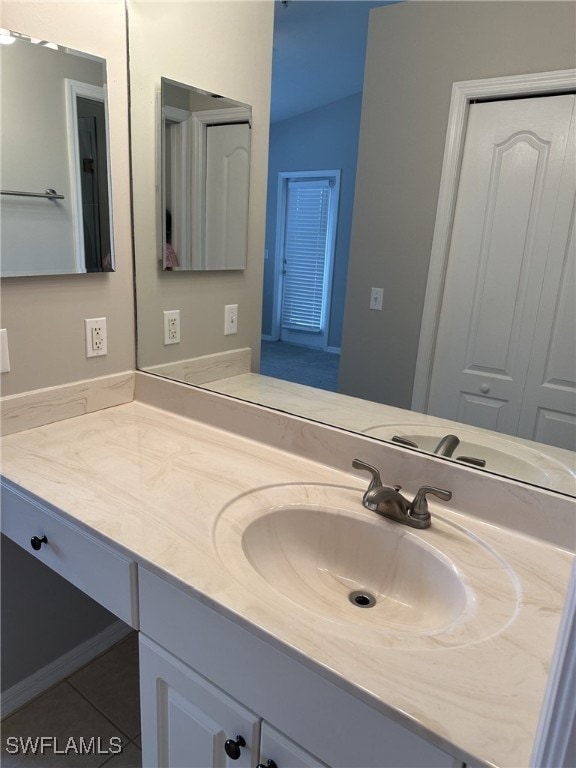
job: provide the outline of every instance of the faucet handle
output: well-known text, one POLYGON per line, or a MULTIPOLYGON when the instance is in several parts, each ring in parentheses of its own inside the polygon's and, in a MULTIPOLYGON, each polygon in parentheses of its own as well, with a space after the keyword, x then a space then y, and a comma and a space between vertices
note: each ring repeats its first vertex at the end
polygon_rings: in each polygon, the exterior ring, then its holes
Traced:
POLYGON ((370 472, 372 476, 372 479, 370 483, 368 489, 367 493, 375 488, 382 487, 382 483, 380 474, 378 469, 371 465, 359 459, 355 458, 352 463, 352 465, 355 469, 359 469, 370 472))
POLYGON ((480 467, 482 468, 486 466, 486 460, 478 458, 465 456, 457 456, 456 461, 467 464, 473 466, 480 467))
POLYGON ((429 517, 428 506, 426 496, 429 494, 433 495, 443 500, 448 501, 452 498, 452 492, 435 487, 425 486, 419 489, 410 507, 410 516, 419 519, 425 519, 429 517))
POLYGON ((405 446, 414 448, 418 448, 417 443, 407 438, 397 435, 392 436, 392 442, 394 442, 405 446))

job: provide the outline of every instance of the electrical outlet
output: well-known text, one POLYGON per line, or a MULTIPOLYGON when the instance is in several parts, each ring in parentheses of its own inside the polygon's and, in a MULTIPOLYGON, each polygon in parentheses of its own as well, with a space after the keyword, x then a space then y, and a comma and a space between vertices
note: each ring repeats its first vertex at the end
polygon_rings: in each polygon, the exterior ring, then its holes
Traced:
POLYGON ((164 323, 164 345, 176 344, 180 342, 180 310, 163 311, 164 323))
POLYGON ((101 318, 85 319, 86 356, 86 357, 103 356, 107 355, 107 338, 106 317, 101 318))
POLYGON ((2 328, 0 331, 0 373, 5 373, 10 372, 10 364, 8 343, 7 330, 2 328))
POLYGON ((238 333, 238 304, 234 304, 232 305, 225 305, 225 312, 224 335, 233 335, 238 333))
POLYGON ((383 288, 371 288, 370 303, 370 309, 373 310, 381 311, 383 307, 383 288))

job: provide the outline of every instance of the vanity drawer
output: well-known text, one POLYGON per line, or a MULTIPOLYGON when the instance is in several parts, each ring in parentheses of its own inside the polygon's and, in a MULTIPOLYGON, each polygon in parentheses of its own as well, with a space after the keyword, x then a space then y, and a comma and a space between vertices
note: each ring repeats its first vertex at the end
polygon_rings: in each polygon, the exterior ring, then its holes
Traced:
POLYGON ((137 568, 136 563, 117 553, 91 535, 62 518, 56 513, 21 491, 1 483, 1 529, 4 534, 75 586, 88 595, 132 627, 138 628, 137 581, 137 568))

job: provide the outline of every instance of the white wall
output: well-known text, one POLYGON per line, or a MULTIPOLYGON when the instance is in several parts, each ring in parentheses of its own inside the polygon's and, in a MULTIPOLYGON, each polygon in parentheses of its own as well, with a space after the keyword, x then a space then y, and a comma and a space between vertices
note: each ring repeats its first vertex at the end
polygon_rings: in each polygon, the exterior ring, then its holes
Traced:
POLYGON ((572 68, 576 66, 576 4, 569 2, 423 2, 411 1, 372 10, 370 18, 354 214, 339 386, 342 393, 410 409, 419 335, 435 219, 452 83, 458 81, 572 68), (381 286, 384 290, 384 311, 369 311, 370 286, 381 286))
POLYGON ((2 396, 134 369, 134 312, 131 228, 125 11, 123 0, 72 2, 7 2, 3 1, 0 7, 0 26, 86 52, 106 59, 107 65, 113 217, 117 272, 49 277, 6 278, 2 280, 0 326, 8 331, 11 371, 1 375, 2 396), (108 356, 87 359, 85 355, 84 318, 107 317, 108 333, 108 356))
POLYGON ((273 0, 219 0, 215 2, 187 2, 181 3, 128 1, 130 46, 134 213, 138 309, 138 361, 141 368, 244 347, 253 349, 253 366, 258 369, 259 360, 271 69, 273 22, 273 0), (247 270, 232 272, 163 272, 160 267, 157 155, 158 98, 161 76, 252 105, 250 204, 247 270), (181 343, 163 346, 163 310, 181 310, 181 343), (239 304, 238 335, 224 336, 224 308, 226 304, 239 304))

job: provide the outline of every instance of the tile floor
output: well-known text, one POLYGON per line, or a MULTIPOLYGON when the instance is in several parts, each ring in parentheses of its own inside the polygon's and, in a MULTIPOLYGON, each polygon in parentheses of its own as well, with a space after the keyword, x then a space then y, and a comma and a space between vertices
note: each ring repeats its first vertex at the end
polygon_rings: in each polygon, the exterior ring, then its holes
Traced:
POLYGON ((134 632, 109 650, 2 721, 2 747, 0 761, 3 768, 119 768, 141 768, 140 718, 138 664, 138 634, 134 632), (40 753, 40 748, 35 755, 30 748, 26 755, 20 747, 20 737, 43 737, 52 739, 40 753), (82 748, 81 736, 85 744, 90 746, 90 738, 95 737, 92 748, 85 754, 77 754, 82 748), (75 745, 67 749, 72 736, 75 745))

